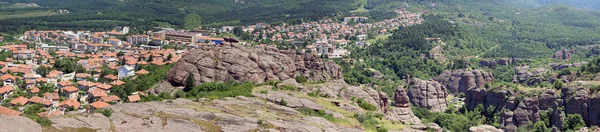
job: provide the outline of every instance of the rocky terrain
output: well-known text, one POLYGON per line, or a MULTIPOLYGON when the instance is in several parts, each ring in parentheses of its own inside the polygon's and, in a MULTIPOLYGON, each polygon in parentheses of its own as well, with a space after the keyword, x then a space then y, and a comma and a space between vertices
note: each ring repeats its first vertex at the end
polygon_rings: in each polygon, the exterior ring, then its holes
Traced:
POLYGON ((167 74, 167 81, 171 82, 174 86, 184 86, 188 75, 193 74, 194 79, 197 83, 219 81, 234 81, 260 83, 276 80, 285 80, 299 76, 303 76, 312 81, 329 80, 334 80, 342 78, 341 70, 338 65, 331 61, 320 60, 316 54, 300 53, 290 50, 278 50, 277 48, 268 46, 258 46, 253 48, 249 48, 239 45, 236 40, 227 38, 220 46, 209 47, 204 46, 199 49, 188 52, 182 58, 167 74))
POLYGON ((43 130, 42 129, 41 125, 30 119, 26 117, 18 116, 13 116, 3 115, 1 116, 0 117, 0 126, 1 130, 0 131, 10 130, 12 132, 40 132, 43 130))
POLYGON ((529 122, 534 123, 540 120, 540 116, 541 112, 548 112, 551 124, 559 129, 563 127, 562 125, 565 120, 565 114, 580 114, 588 125, 599 125, 600 117, 599 119, 600 109, 598 102, 600 98, 597 93, 589 93, 584 87, 577 85, 571 85, 560 90, 560 94, 553 90, 547 89, 538 93, 532 93, 531 97, 526 97, 520 100, 518 98, 520 94, 509 88, 497 88, 489 91, 483 88, 470 88, 466 94, 465 104, 468 109, 474 109, 477 105, 482 104, 486 108, 493 106, 501 112, 500 119, 500 124, 504 126, 504 130, 511 131, 516 131, 517 127, 524 127, 529 125, 529 122), (564 107, 564 115, 560 110, 564 107))
MULTIPOLYGON (((314 132, 318 131, 333 132, 359 132, 366 131, 353 116, 356 114, 379 113, 385 116, 379 120, 382 125, 392 131, 423 131, 427 130, 442 131, 439 126, 432 123, 424 124, 415 116, 410 108, 409 96, 402 85, 398 87, 394 93, 392 98, 388 98, 386 93, 377 91, 367 86, 353 86, 346 84, 342 81, 334 81, 322 84, 298 84, 292 78, 281 84, 298 86, 299 91, 291 91, 277 90, 269 86, 262 86, 254 88, 252 94, 256 97, 243 97, 227 98, 216 100, 200 99, 196 100, 182 99, 166 100, 161 102, 127 103, 112 105, 107 108, 113 111, 111 116, 107 117, 99 113, 68 113, 64 116, 54 118, 50 118, 53 123, 51 128, 57 131, 75 129, 80 129, 98 131, 116 131, 120 132, 133 131, 143 131, 148 132, 157 131, 205 131, 209 132, 218 131, 232 132, 251 131, 273 131, 314 132), (351 98, 361 98, 378 107, 375 111, 362 110, 351 98), (305 115, 302 111, 306 109, 317 111, 323 111, 327 114, 332 116, 332 118, 305 115), (306 93, 317 92, 325 93, 318 97, 310 96, 306 93), (386 105, 394 102, 391 107, 386 105)), ((41 126, 25 117, 17 117, 26 119, 24 124, 34 124, 16 130, 37 130, 41 126)), ((8 122, 6 117, 0 117, 0 121, 8 122)))
POLYGON ((434 112, 442 112, 447 109, 447 105, 446 98, 448 94, 446 92, 446 87, 434 80, 427 80, 427 81, 416 78, 410 78, 407 83, 408 95, 412 104, 417 107, 426 108, 434 112))
POLYGON ((479 88, 480 87, 484 87, 486 83, 493 83, 494 79, 493 75, 491 73, 480 70, 456 70, 452 71, 448 70, 440 74, 437 79, 440 83, 445 85, 447 89, 449 89, 451 93, 463 93, 467 91, 467 89, 475 87, 479 88))
POLYGON ((553 55, 553 59, 554 58, 565 60, 570 60, 571 58, 571 54, 575 53, 575 51, 574 50, 566 49, 562 49, 564 50, 560 50, 554 53, 556 54, 553 55))

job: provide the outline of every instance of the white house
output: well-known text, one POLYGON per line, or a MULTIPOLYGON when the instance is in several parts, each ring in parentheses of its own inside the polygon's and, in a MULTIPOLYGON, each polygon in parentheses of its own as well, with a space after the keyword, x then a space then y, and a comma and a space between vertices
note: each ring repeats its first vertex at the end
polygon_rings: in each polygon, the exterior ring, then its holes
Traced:
POLYGON ((132 67, 128 66, 123 66, 119 68, 118 69, 118 78, 122 79, 123 78, 135 75, 135 71, 133 70, 136 70, 132 67))

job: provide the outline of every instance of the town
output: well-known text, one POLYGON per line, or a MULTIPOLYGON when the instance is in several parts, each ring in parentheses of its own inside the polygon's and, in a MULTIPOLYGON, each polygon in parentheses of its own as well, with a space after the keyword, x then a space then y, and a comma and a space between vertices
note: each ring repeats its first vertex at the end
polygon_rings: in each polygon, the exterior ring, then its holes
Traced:
POLYGON ((229 26, 207 30, 195 30, 191 31, 168 29, 157 31, 148 31, 144 34, 131 34, 130 29, 136 27, 118 26, 113 30, 104 32, 51 30, 53 31, 28 31, 18 38, 18 43, 12 42, 0 46, 0 72, 1 86, 0 90, 1 98, 0 114, 13 115, 21 115, 27 112, 26 106, 34 105, 41 108, 35 111, 39 117, 55 117, 64 115, 68 113, 80 113, 93 112, 106 108, 112 104, 142 102, 148 94, 148 86, 142 87, 134 81, 144 78, 152 78, 154 74, 166 74, 156 70, 161 67, 167 67, 177 62, 187 51, 206 46, 219 46, 224 40, 220 34, 240 32, 252 36, 241 43, 247 46, 272 46, 280 48, 288 48, 280 45, 291 46, 304 52, 313 53, 329 58, 341 58, 351 53, 345 47, 351 46, 358 47, 369 46, 377 36, 385 36, 403 26, 408 26, 423 22, 420 13, 414 13, 404 10, 397 10, 398 17, 384 21, 367 23, 368 17, 346 17, 341 20, 327 19, 296 25, 271 25, 264 23, 241 27, 229 26))

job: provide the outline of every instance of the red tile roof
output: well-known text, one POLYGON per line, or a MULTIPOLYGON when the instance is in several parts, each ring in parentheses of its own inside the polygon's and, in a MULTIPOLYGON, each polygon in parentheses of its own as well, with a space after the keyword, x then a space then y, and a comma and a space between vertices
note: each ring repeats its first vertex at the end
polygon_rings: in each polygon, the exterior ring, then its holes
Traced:
POLYGON ((67 80, 62 80, 64 81, 58 82, 58 85, 65 87, 68 86, 72 86, 73 84, 73 83, 67 80))
POLYGON ((40 104, 47 105, 45 106, 51 105, 51 101, 47 99, 44 99, 40 97, 36 96, 35 96, 31 98, 30 97, 29 102, 31 102, 40 104))
POLYGON ((79 89, 72 86, 69 86, 62 89, 65 91, 68 92, 78 92, 79 90, 79 89))
POLYGON ((21 105, 25 105, 29 100, 27 98, 20 96, 16 98, 10 102, 10 104, 15 105, 19 104, 21 105))
POLYGON ((0 107, 0 114, 4 115, 8 115, 17 116, 21 115, 21 112, 17 111, 1 106, 0 107))
POLYGON ((115 86, 119 86, 125 84, 125 82, 118 80, 116 80, 110 83, 110 84, 115 86))
POLYGON ((60 103, 59 106, 74 107, 75 109, 79 108, 80 104, 81 105, 77 100, 73 98, 70 98, 60 103))
POLYGON ((94 107, 92 108, 101 109, 109 106, 111 105, 102 101, 97 101, 95 102, 90 104, 90 106, 94 107))
POLYGON ((15 80, 17 79, 13 76, 9 74, 4 74, 6 75, 0 76, 0 79, 5 80, 10 79, 15 80))
POLYGON ((128 96, 129 102, 136 102, 141 100, 140 96, 136 94, 137 95, 134 95, 128 96))

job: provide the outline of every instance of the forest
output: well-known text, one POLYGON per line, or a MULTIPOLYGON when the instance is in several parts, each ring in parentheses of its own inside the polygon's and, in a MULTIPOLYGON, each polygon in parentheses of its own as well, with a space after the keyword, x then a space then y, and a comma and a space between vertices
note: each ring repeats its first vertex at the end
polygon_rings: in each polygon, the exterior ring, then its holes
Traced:
MULTIPOLYGON (((139 31, 146 31, 156 26, 191 29, 190 25, 197 27, 201 25, 208 25, 219 26, 227 24, 234 25, 249 25, 259 22, 281 22, 298 20, 305 21, 318 20, 324 17, 331 17, 339 13, 344 13, 359 7, 353 0, 330 0, 326 1, 314 0, 251 0, 236 2, 232 1, 214 0, 197 1, 183 0, 129 0, 125 1, 113 0, 66 0, 58 1, 36 0, 7 0, 4 2, 15 3, 35 3, 41 6, 43 10, 51 11, 62 10, 69 10, 69 14, 35 17, 31 17, 0 20, 0 24, 5 26, 0 27, 0 32, 11 33, 19 33, 25 30, 38 29, 42 30, 53 29, 61 29, 65 30, 72 29, 80 29, 96 31, 109 30, 118 25, 125 25, 139 28, 139 31)), ((16 10, 39 10, 40 8, 26 9, 18 9, 8 8, 6 9, 0 9, 0 12, 13 12, 16 10)))

